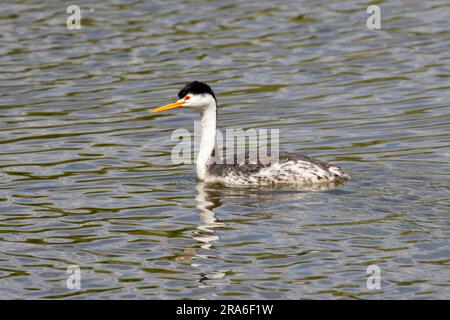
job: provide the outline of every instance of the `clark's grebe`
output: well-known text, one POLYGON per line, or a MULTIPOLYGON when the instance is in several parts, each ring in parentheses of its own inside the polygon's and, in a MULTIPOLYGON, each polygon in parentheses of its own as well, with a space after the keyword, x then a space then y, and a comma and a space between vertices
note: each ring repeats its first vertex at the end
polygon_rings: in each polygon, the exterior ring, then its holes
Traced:
POLYGON ((323 161, 300 155, 280 153, 278 162, 265 164, 258 162, 254 164, 248 162, 228 164, 217 164, 214 160, 216 145, 217 103, 213 90, 205 83, 194 81, 186 85, 178 94, 179 101, 152 110, 153 113, 180 107, 185 107, 195 109, 201 113, 201 135, 200 146, 196 165, 197 177, 206 183, 220 183, 225 185, 248 186, 268 186, 289 185, 304 186, 320 184, 334 184, 342 182, 351 178, 341 170, 343 169, 323 161))

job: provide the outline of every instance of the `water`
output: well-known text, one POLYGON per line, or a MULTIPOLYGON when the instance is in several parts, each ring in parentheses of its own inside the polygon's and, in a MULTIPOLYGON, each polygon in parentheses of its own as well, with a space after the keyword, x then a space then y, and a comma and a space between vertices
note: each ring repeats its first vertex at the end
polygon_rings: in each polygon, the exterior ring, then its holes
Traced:
POLYGON ((450 38, 448 1, 378 1, 382 12, 382 30, 373 31, 366 29, 366 1, 308 1, 148 1, 102 1, 82 4, 82 30, 67 30, 65 25, 67 2, 26 0, 3 3, 0 18, 0 298, 115 298, 119 299, 176 298, 222 299, 227 298, 283 299, 322 298, 384 298, 413 299, 450 298, 449 202, 450 148, 450 38), (337 189, 325 191, 259 190, 209 188, 197 183, 192 165, 173 165, 170 160, 172 131, 180 127, 191 131, 199 115, 178 109, 157 115, 148 113, 149 109, 174 101, 179 88, 191 80, 207 81, 215 90, 220 103, 220 128, 280 128, 281 150, 301 153, 337 163, 354 179, 337 189), (67 266, 78 265, 81 269, 81 290, 66 289, 67 266), (368 290, 366 268, 376 264, 381 270, 381 290, 368 290))

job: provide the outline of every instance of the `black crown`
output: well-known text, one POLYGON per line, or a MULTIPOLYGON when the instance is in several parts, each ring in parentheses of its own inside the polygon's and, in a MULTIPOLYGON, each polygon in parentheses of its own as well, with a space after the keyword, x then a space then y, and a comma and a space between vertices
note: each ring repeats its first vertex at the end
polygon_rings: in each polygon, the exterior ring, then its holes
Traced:
POLYGON ((216 101, 215 95, 213 91, 210 86, 205 83, 197 81, 196 81, 186 84, 185 87, 181 90, 179 91, 178 95, 179 99, 181 99, 190 93, 193 94, 203 94, 207 93, 213 96, 213 97, 216 101))

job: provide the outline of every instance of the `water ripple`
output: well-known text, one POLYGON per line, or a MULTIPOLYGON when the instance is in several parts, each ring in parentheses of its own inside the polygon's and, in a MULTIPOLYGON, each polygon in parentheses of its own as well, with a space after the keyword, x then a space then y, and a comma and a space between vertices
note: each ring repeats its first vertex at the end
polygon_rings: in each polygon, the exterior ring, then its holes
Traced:
POLYGON ((65 29, 65 7, 57 2, 21 1, 3 5, 0 14, 0 288, 2 298, 90 299, 181 298, 255 298, 288 299, 311 298, 450 298, 448 238, 450 150, 449 7, 445 1, 382 2, 382 30, 366 30, 366 4, 358 1, 300 3, 293 1, 210 1, 205 3, 184 1, 108 1, 82 5, 82 30, 65 29), (220 128, 279 128, 282 150, 301 152, 338 163, 350 173, 354 180, 338 189, 318 192, 253 189, 212 189, 196 183, 192 165, 174 165, 170 161, 172 129, 185 128, 191 131, 197 115, 178 112, 150 116, 148 109, 169 102, 184 83, 194 79, 208 81, 216 91, 219 101, 220 128), (366 267, 374 263, 382 269, 382 290, 366 289, 366 267), (66 289, 67 265, 79 265, 82 271, 82 290, 66 289))

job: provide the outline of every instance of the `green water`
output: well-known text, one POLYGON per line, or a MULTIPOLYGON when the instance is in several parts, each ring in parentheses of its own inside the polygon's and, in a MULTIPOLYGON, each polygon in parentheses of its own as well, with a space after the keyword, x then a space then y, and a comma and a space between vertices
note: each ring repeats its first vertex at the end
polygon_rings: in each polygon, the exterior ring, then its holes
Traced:
POLYGON ((82 30, 66 29, 66 8, 72 1, 2 1, 0 24, 0 298, 114 298, 118 299, 239 298, 266 299, 373 298, 421 299, 450 298, 449 200, 450 152, 450 9, 448 1, 377 1, 382 13, 382 30, 366 29, 366 1, 111 1, 82 1, 82 30), (199 115, 179 109, 152 116, 147 110, 173 101, 182 85, 191 80, 207 81, 219 97, 219 128, 280 128, 281 149, 328 160, 344 168, 354 180, 334 190, 314 192, 228 189, 208 188, 196 182, 193 165, 173 165, 169 157, 174 143, 169 137, 176 128, 191 130, 199 115), (66 286, 68 264, 81 267, 81 290, 69 290, 66 286), (366 267, 375 264, 381 268, 381 289, 367 289, 366 267))

